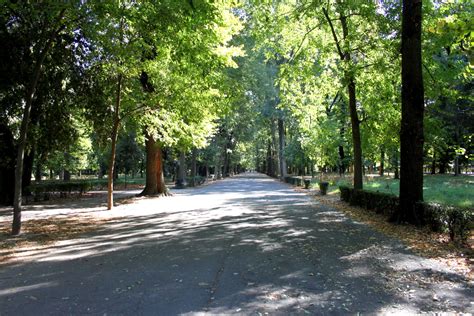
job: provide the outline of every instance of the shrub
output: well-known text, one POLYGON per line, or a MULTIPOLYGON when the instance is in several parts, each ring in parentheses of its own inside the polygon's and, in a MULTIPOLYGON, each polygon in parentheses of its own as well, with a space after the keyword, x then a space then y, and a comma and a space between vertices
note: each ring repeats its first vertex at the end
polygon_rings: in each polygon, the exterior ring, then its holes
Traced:
MULTIPOLYGON (((425 225, 435 232, 448 232, 452 241, 464 242, 468 238, 471 227, 474 220, 474 216, 471 209, 458 208, 449 206, 432 203, 419 202, 415 205, 416 211, 422 216, 425 225)), ((339 188, 342 200, 354 206, 358 206, 389 216, 393 215, 399 208, 399 197, 391 194, 361 190, 356 190, 346 186, 340 186, 339 188)))
POLYGON ((352 193, 352 189, 346 186, 339 186, 340 193, 341 195, 341 199, 344 201, 349 203, 349 202, 351 198, 352 193))
POLYGON ((418 202, 416 206, 418 212, 422 212, 425 224, 429 226, 432 231, 439 232, 444 232, 449 234, 451 240, 461 242, 466 241, 469 236, 470 229, 474 219, 473 210, 466 208, 460 208, 433 203, 418 202))
POLYGON ((62 198, 73 192, 78 192, 80 195, 92 189, 92 183, 84 181, 71 181, 69 182, 49 182, 31 185, 28 188, 33 195, 35 201, 39 201, 42 196, 44 200, 47 200, 51 194, 58 193, 62 198))

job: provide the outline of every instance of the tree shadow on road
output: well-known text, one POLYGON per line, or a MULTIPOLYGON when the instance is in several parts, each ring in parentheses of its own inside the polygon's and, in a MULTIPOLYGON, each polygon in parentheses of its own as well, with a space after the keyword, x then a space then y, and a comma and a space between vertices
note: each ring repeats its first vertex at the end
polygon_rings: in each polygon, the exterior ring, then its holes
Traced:
POLYGON ((102 226, 95 232, 70 240, 63 241, 39 250, 24 250, 20 256, 23 260, 2 267, 0 271, 0 313, 39 314, 69 313, 78 314, 150 314, 169 315, 205 312, 213 314, 299 314, 384 313, 400 311, 418 313, 424 311, 468 311, 473 292, 465 280, 437 265, 410 253, 397 241, 388 238, 330 208, 316 204, 306 196, 270 179, 263 178, 252 184, 253 179, 234 179, 180 194, 181 199, 191 198, 196 195, 225 198, 226 203, 216 206, 189 208, 178 210, 158 210, 150 214, 118 218, 102 226))

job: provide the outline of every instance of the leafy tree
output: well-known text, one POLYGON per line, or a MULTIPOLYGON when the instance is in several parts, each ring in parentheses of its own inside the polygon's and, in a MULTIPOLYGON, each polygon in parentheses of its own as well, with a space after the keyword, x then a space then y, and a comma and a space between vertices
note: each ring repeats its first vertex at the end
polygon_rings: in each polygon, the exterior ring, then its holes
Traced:
POLYGON ((61 41, 65 34, 69 34, 78 18, 80 6, 75 3, 66 3, 62 4, 52 3, 25 4, 3 1, 0 4, 2 15, 2 37, 12 37, 19 36, 21 43, 20 48, 28 48, 19 52, 24 56, 23 63, 14 63, 26 79, 22 82, 12 80, 7 85, 7 89, 15 89, 20 97, 15 100, 25 105, 16 108, 23 108, 19 128, 19 137, 17 141, 17 148, 13 205, 14 207, 12 230, 12 235, 17 235, 21 232, 22 188, 24 155, 28 140, 27 136, 30 122, 30 115, 33 107, 38 86, 42 74, 45 60, 55 46, 67 45, 67 41, 61 41))

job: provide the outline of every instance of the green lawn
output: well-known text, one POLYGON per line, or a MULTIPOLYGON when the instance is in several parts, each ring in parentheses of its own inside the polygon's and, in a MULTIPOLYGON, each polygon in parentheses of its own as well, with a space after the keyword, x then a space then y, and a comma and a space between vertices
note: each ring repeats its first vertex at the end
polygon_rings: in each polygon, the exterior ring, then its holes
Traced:
MULTIPOLYGON (((466 175, 454 177, 453 175, 424 175, 424 201, 431 202, 462 207, 474 208, 474 176, 466 176, 466 175)), ((389 177, 365 177, 364 182, 364 189, 372 191, 376 191, 398 195, 399 193, 399 181, 389 177)), ((352 179, 348 177, 342 178, 329 178, 330 185, 329 192, 338 191, 338 185, 350 185, 352 179)))

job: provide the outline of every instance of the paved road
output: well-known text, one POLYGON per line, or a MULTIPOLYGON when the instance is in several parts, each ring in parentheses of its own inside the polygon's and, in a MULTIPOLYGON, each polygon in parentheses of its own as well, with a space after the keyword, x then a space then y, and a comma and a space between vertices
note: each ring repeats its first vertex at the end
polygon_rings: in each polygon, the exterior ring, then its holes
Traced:
POLYGON ((362 224, 354 222, 335 210, 319 204, 312 198, 270 178, 255 174, 246 174, 196 189, 182 191, 173 197, 154 199, 140 199, 132 204, 121 205, 112 213, 94 210, 98 216, 124 216, 102 227, 97 231, 73 240, 63 241, 42 250, 25 252, 23 261, 0 267, 0 315, 159 315, 234 314, 255 315, 387 313, 400 312, 473 311, 473 290, 471 284, 440 264, 411 254, 397 241, 386 237, 362 224))

